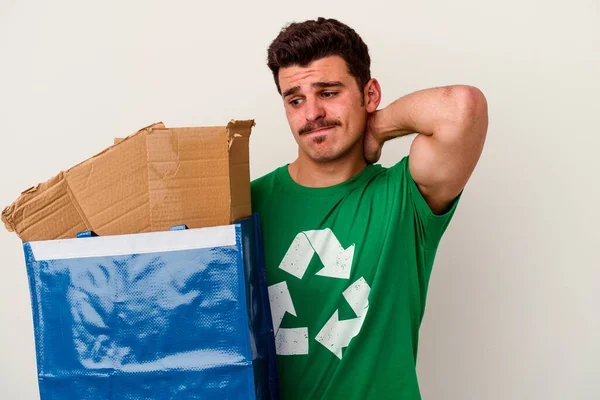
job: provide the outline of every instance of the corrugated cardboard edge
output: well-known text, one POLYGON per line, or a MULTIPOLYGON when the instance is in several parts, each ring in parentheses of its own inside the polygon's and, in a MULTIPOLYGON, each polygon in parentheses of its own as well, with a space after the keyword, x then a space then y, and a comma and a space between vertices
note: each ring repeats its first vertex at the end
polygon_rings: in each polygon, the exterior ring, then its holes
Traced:
MULTIPOLYGON (((165 127, 161 121, 147 126, 139 130, 93 156, 81 162, 65 171, 62 171, 58 174, 44 182, 24 190, 18 198, 10 205, 4 208, 0 217, 8 232, 16 232, 17 227, 14 218, 15 210, 29 201, 38 195, 38 192, 43 192, 49 187, 53 186, 56 182, 64 178, 65 174, 72 169, 101 155, 113 147, 118 145, 134 136, 151 130, 165 127)), ((80 215, 83 215, 78 204, 76 202, 69 189, 67 188, 74 207, 76 208, 80 215)), ((19 233, 16 234, 20 237, 19 233)))
POLYGON ((236 137, 240 137, 244 135, 250 136, 252 128, 256 125, 255 120, 230 120, 226 127, 229 136, 228 141, 229 149, 231 149, 232 144, 236 137))
POLYGON ((232 120, 227 124, 226 129, 228 133, 228 144, 230 150, 233 143, 236 138, 244 136, 249 137, 251 133, 252 128, 256 125, 255 120, 232 120))
POLYGON ((248 160, 242 165, 234 165, 231 152, 233 146, 236 140, 244 140, 248 142, 253 128, 256 124, 254 119, 249 120, 232 120, 227 124, 226 129, 228 136, 228 147, 230 151, 229 163, 230 165, 229 183, 230 193, 229 199, 230 217, 230 222, 232 223, 241 218, 249 217, 252 213, 251 200, 249 159, 249 150, 246 146, 244 153, 248 160), (243 167, 243 177, 238 173, 233 173, 233 166, 239 167, 243 167), (230 180, 234 177, 241 178, 243 182, 248 182, 248 184, 242 184, 230 180), (240 202, 240 198, 246 201, 240 202))

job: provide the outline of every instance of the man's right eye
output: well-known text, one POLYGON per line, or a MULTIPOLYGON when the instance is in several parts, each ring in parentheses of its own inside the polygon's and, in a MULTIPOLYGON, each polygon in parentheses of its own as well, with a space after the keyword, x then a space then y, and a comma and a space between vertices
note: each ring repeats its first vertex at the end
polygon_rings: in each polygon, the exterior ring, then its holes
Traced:
POLYGON ((289 103, 290 105, 295 106, 299 105, 301 103, 301 99, 297 98, 290 100, 289 103))

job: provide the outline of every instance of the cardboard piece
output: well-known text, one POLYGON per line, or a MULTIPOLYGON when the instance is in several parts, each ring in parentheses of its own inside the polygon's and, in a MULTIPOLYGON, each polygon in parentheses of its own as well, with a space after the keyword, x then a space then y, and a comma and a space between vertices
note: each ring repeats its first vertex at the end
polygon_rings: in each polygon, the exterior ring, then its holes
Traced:
POLYGON ((168 128, 161 123, 153 124, 123 139, 115 140, 115 144, 96 155, 44 182, 23 192, 19 198, 2 212, 2 219, 8 231, 13 231, 24 241, 45 240, 75 237, 78 232, 91 230, 102 236, 168 230, 171 226, 186 224, 190 229, 230 224, 234 221, 251 216, 249 157, 249 138, 255 120, 231 121, 225 126, 168 128))

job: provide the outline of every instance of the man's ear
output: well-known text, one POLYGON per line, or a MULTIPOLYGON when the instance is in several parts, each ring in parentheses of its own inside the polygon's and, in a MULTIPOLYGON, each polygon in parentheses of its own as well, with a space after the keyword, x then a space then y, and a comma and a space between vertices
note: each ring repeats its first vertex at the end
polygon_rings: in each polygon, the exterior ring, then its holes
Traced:
POLYGON ((365 87, 364 98, 365 107, 367 112, 371 113, 377 110, 381 101, 381 88, 378 81, 375 78, 370 79, 365 87))

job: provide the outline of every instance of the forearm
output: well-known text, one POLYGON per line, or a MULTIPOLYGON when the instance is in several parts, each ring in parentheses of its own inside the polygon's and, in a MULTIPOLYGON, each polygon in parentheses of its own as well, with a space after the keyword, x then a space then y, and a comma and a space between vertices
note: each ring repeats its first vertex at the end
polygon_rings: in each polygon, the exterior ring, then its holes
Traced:
POLYGON ((483 95, 475 88, 467 86, 447 86, 422 90, 409 94, 398 99, 383 109, 379 111, 374 119, 372 129, 381 143, 396 137, 416 133, 428 136, 436 135, 441 136, 448 134, 448 138, 436 137, 442 140, 447 139, 456 131, 463 131, 464 125, 470 123, 472 112, 483 95))

